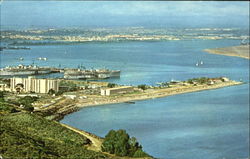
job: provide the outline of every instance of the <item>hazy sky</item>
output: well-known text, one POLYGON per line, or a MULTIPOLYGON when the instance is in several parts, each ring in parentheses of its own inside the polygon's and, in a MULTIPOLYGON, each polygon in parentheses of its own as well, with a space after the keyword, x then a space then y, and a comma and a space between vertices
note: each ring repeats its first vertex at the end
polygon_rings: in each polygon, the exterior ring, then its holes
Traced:
POLYGON ((175 1, 171 2, 167 1, 160 1, 156 2, 150 1, 120 1, 116 2, 112 1, 107 2, 103 1, 90 1, 86 2, 82 1, 76 1, 72 2, 68 1, 47 1, 43 2, 35 1, 4 1, 1 5, 1 25, 35 26, 36 27, 42 26, 53 27, 67 27, 71 26, 100 27, 125 26, 138 26, 161 27, 217 27, 235 27, 248 26, 249 22, 249 2, 236 2, 214 1, 201 2, 189 1, 175 1))

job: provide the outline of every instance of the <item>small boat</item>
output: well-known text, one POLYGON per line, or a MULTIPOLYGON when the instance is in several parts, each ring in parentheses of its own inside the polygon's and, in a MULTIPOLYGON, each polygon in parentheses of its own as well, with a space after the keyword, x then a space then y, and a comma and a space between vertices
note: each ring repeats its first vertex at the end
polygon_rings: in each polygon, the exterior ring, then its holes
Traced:
POLYGON ((196 64, 197 68, 199 65, 198 61, 196 64))
POLYGON ((21 61, 23 61, 25 59, 22 57, 18 59, 21 61))
POLYGON ((203 61, 201 61, 200 64, 203 65, 203 61))
POLYGON ((47 61, 47 58, 45 57, 38 57, 40 58, 36 58, 41 61, 41 60, 46 61, 47 61))
POLYGON ((123 102, 126 103, 131 104, 135 104, 135 102, 133 101, 126 101, 128 102, 123 102))

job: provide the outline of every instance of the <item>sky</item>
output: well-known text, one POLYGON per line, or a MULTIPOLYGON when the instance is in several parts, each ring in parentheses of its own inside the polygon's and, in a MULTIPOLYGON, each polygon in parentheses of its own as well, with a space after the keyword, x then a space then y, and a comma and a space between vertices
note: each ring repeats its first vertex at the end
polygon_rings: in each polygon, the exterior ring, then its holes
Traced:
POLYGON ((131 26, 154 27, 236 27, 249 27, 249 2, 225 1, 116 1, 118 2, 110 1, 32 1, 8 1, 4 0, 1 4, 1 26, 45 27, 110 27, 131 26))

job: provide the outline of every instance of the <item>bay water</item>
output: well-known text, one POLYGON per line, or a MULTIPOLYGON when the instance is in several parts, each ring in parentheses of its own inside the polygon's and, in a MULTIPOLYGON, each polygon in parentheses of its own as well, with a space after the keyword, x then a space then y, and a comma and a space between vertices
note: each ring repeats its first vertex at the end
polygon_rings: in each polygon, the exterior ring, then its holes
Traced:
MULTIPOLYGON (((239 86, 235 86, 213 90, 190 93, 150 100, 138 101, 134 104, 128 104, 124 103, 84 108, 77 112, 67 115, 61 122, 90 132, 103 137, 110 129, 125 129, 131 136, 135 136, 142 145, 145 151, 157 158, 170 159, 194 159, 245 158, 249 157, 249 60, 241 58, 210 54, 204 52, 203 49, 231 46, 240 44, 239 40, 183 40, 179 41, 149 42, 118 42, 96 43, 89 43, 73 45, 57 45, 29 46, 31 50, 5 50, 0 53, 1 68, 8 65, 29 64, 33 62, 41 66, 47 66, 76 67, 81 64, 88 68, 102 68, 117 69, 121 70, 121 78, 109 79, 107 81, 120 84, 131 85, 145 84, 154 85, 158 82, 170 81, 171 79, 178 80, 185 80, 196 77, 216 77, 225 76, 235 80, 241 80, 246 83, 239 86), (47 57, 48 61, 40 61, 36 59, 39 57, 47 57), (195 64, 203 60, 203 65, 196 67, 195 64), (23 61, 17 60, 22 57, 23 61)), ((54 75, 47 75, 47 77, 62 76, 59 74, 54 75)))

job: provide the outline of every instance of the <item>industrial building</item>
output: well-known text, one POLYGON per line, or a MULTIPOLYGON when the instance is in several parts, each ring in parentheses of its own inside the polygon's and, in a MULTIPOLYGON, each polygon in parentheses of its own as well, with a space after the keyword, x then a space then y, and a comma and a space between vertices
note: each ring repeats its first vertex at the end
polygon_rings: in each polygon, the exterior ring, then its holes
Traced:
POLYGON ((112 88, 101 89, 101 95, 105 96, 109 96, 115 94, 122 94, 127 93, 135 91, 134 90, 132 86, 124 86, 120 87, 112 88))
POLYGON ((33 77, 23 78, 15 78, 15 77, 10 79, 10 87, 11 91, 16 92, 27 92, 44 93, 48 93, 50 89, 55 90, 53 91, 58 92, 59 88, 59 81, 54 79, 37 79, 33 77))

